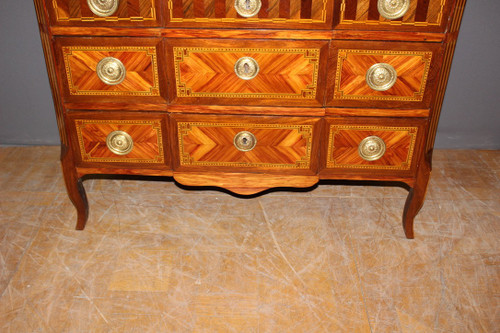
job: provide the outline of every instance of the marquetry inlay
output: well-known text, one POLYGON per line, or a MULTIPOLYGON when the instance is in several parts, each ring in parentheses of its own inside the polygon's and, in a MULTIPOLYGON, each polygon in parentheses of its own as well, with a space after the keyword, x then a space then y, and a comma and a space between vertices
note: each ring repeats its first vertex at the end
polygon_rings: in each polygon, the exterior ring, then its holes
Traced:
POLYGON ((180 158, 180 164, 184 166, 200 166, 251 167, 271 168, 280 169, 289 168, 300 169, 306 169, 310 167, 311 159, 311 150, 313 135, 313 125, 291 124, 263 124, 192 122, 179 122, 177 126, 178 132, 178 142, 180 158), (243 131, 247 131, 256 137, 257 144, 250 151, 241 151, 234 146, 234 137, 243 131))
POLYGON ((409 9, 400 20, 393 20, 387 19, 380 15, 376 6, 370 6, 371 0, 342 0, 340 14, 340 23, 353 25, 358 24, 390 26, 412 26, 425 27, 440 26, 442 22, 444 9, 447 0, 434 0, 420 1, 414 0, 410 1, 409 9), (420 13, 424 13, 423 17, 420 13))
POLYGON ((329 128, 329 133, 327 159, 327 168, 334 168, 376 169, 389 170, 409 170, 411 167, 414 149, 418 131, 418 127, 395 127, 373 126, 343 125, 335 125, 331 124, 329 128), (385 154, 376 160, 370 161, 365 159, 358 153, 359 145, 363 139, 371 136, 375 136, 381 139, 385 144, 385 154))
POLYGON ((162 138, 161 120, 98 120, 76 119, 75 124, 82 162, 121 162, 145 164, 155 163, 164 163, 164 156, 162 138), (133 140, 133 149, 125 155, 118 155, 109 149, 106 142, 108 135, 115 131, 122 131, 128 134, 133 140))
POLYGON ((315 99, 317 90, 320 50, 295 48, 285 49, 228 48, 178 47, 173 47, 177 97, 248 98, 297 99, 315 99), (259 65, 259 74, 251 80, 243 80, 236 75, 234 68, 236 62, 243 57, 252 57, 259 65))
POLYGON ((52 5, 54 9, 57 21, 64 22, 115 22, 118 24, 124 22, 156 21, 155 0, 125 1, 120 1, 116 12, 109 16, 105 17, 100 17, 96 15, 93 15, 90 9, 86 10, 88 6, 85 1, 52 0, 52 5))
POLYGON ((353 100, 373 100, 396 101, 423 101, 424 94, 432 58, 432 52, 408 51, 373 50, 338 49, 334 99, 353 100), (389 64, 397 74, 396 82, 388 89, 383 91, 379 91, 372 89, 366 80, 366 75, 372 66, 379 63, 389 64))
POLYGON ((169 13, 169 20, 173 23, 186 23, 191 22, 203 24, 204 23, 236 23, 240 22, 255 23, 275 23, 279 24, 306 23, 325 23, 329 14, 328 9, 329 0, 311 0, 310 6, 306 5, 308 1, 296 0, 270 0, 263 3, 260 12, 261 14, 250 17, 241 17, 234 6, 235 0, 222 0, 222 7, 219 0, 210 0, 202 1, 196 4, 196 0, 168 0, 167 4, 169 13))
POLYGON ((69 89, 70 95, 102 95, 125 96, 160 96, 156 47, 151 46, 139 47, 135 46, 113 47, 85 46, 62 46, 65 68, 69 89), (97 72, 99 62, 107 58, 114 58, 119 60, 123 65, 126 71, 124 80, 118 84, 111 86, 102 81, 97 72))

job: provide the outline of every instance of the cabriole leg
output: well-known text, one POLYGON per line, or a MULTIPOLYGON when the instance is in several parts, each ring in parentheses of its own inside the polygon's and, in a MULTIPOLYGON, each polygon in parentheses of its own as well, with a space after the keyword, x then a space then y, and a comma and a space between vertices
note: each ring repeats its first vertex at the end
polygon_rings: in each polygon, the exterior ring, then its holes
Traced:
POLYGON ((86 195, 85 190, 82 183, 82 179, 77 176, 73 163, 71 159, 71 154, 69 153, 67 148, 63 146, 62 148, 61 157, 62 166, 65 183, 68 195, 71 201, 75 207, 77 211, 77 219, 76 230, 83 230, 85 226, 86 222, 88 218, 88 203, 86 195))
POLYGON ((415 216, 417 215, 423 205, 427 189, 428 183, 430 179, 430 164, 426 161, 420 165, 417 173, 417 177, 414 185, 411 187, 408 195, 406 201, 403 214, 403 221, 402 221, 405 234, 408 239, 413 239, 414 237, 413 225, 415 216))

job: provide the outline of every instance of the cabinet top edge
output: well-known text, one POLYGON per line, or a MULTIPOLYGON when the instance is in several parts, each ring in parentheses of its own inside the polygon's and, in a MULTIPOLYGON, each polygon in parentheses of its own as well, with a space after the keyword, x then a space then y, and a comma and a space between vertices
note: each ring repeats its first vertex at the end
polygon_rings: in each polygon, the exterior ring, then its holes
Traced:
POLYGON ((161 28, 143 28, 139 29, 129 28, 85 27, 56 27, 49 27, 50 34, 54 36, 79 36, 122 37, 193 38, 214 38, 265 39, 288 39, 321 40, 339 39, 354 40, 404 41, 417 42, 441 42, 445 40, 446 33, 426 32, 363 31, 343 30, 287 30, 261 29, 257 30, 241 29, 183 29, 161 28))

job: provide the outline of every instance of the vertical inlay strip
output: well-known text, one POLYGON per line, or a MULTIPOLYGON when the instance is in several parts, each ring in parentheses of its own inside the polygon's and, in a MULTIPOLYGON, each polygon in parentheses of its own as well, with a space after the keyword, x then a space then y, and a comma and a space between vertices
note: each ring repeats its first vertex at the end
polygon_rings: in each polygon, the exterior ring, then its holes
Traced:
POLYGON ((205 15, 204 4, 204 0, 193 0, 193 4, 194 10, 193 8, 194 16, 194 17, 199 18, 203 18, 205 15))
POLYGON ((379 20, 380 16, 380 12, 379 14, 377 3, 378 5, 378 0, 370 0, 370 3, 368 13, 368 19, 371 20, 379 20))
POLYGON ((344 14, 344 19, 347 20, 355 20, 356 18, 357 12, 356 14, 357 5, 356 1, 354 1, 344 0, 344 7, 345 5, 344 14))
POLYGON ((279 17, 282 18, 289 18, 290 14, 290 0, 279 0, 279 17))
POLYGON ((258 14, 258 17, 261 18, 266 18, 268 17, 269 5, 269 0, 261 0, 261 8, 258 14))
POLYGON ((458 0, 455 6, 453 17, 448 34, 456 34, 452 38, 446 45, 443 63, 440 74, 439 82, 436 90, 437 93, 433 103, 431 122, 429 126, 429 132, 426 147, 426 151, 432 150, 434 145, 437 129, 443 102, 448 81, 455 49, 457 36, 456 32, 458 32, 463 15, 466 0, 458 0))
POLYGON ((311 12, 312 4, 312 0, 301 0, 300 18, 303 19, 311 19, 311 12))
POLYGON ((222 18, 226 17, 226 4, 225 0, 214 0, 215 2, 215 17, 218 18, 222 18))
POLYGON ((427 14, 429 6, 429 0, 418 0, 417 8, 416 10, 415 21, 418 22, 426 22, 427 18, 427 14))

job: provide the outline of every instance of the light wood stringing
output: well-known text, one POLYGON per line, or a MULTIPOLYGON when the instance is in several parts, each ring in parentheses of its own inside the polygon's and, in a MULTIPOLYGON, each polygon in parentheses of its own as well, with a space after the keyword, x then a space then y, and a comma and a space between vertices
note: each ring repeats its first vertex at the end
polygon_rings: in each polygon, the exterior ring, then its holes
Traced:
POLYGON ((180 162, 181 166, 206 166, 215 167, 219 166, 234 167, 251 167, 281 169, 295 168, 300 169, 306 169, 310 168, 313 137, 313 125, 297 124, 245 123, 177 122, 180 162), (243 152, 236 149, 233 143, 234 136, 241 131, 249 131, 257 138, 257 145, 250 151, 243 152))
POLYGON ((418 131, 418 127, 398 127, 376 126, 350 125, 338 125, 332 124, 329 128, 329 133, 327 159, 327 168, 340 168, 394 170, 408 170, 411 168, 413 155, 418 131), (366 161, 358 154, 358 146, 363 139, 370 136, 376 136, 380 138, 385 142, 386 148, 385 154, 379 159, 375 161, 366 161))
POLYGON ((62 51, 64 59, 67 80, 70 94, 83 96, 98 95, 104 96, 108 95, 115 96, 160 96, 156 47, 128 46, 63 46, 62 51), (123 82, 119 84, 110 86, 100 80, 96 72, 96 68, 99 61, 106 57, 114 57, 121 61, 125 67, 126 71, 126 76, 123 82))
POLYGON ((164 157, 162 137, 161 120, 116 120, 74 119, 82 162, 101 162, 110 163, 119 162, 148 164, 149 163, 164 163, 164 157), (106 144, 106 139, 109 133, 119 130, 125 132, 131 136, 134 142, 134 146, 131 152, 126 155, 117 155, 110 151, 106 144))
POLYGON ((246 98, 299 99, 315 99, 317 91, 320 49, 312 49, 292 48, 288 49, 236 48, 182 47, 173 47, 177 97, 246 98), (256 60, 260 68, 259 72, 256 77, 250 80, 243 80, 236 76, 234 69, 236 61, 242 57, 250 57, 256 60))

